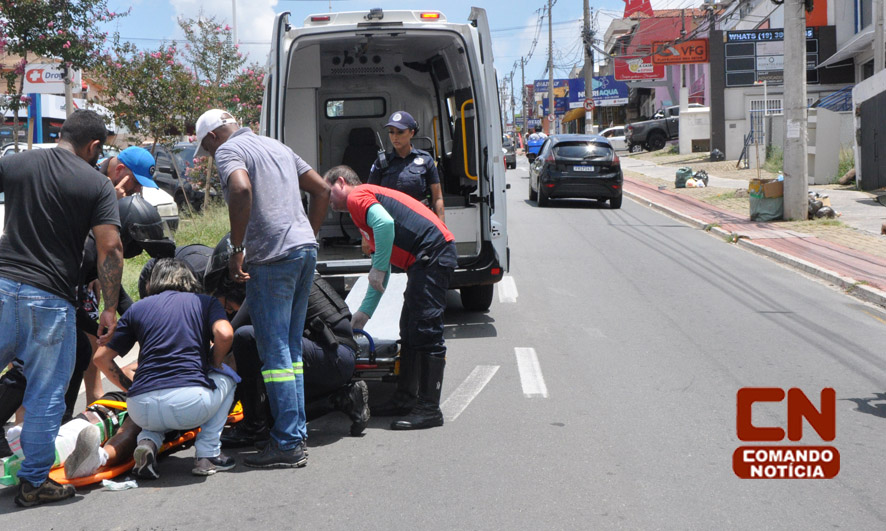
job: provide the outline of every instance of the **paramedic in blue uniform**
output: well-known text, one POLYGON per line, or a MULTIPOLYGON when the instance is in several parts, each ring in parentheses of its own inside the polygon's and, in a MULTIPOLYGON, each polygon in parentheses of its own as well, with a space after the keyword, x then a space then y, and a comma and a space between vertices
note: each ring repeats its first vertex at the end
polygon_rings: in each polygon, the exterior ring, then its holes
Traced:
POLYGON ((378 162, 373 163, 367 183, 401 191, 427 205, 434 211, 441 221, 445 223, 444 203, 440 179, 433 157, 425 151, 414 148, 410 142, 419 129, 419 125, 411 115, 404 111, 397 111, 391 115, 386 127, 394 151, 386 154, 387 168, 380 168, 378 162))

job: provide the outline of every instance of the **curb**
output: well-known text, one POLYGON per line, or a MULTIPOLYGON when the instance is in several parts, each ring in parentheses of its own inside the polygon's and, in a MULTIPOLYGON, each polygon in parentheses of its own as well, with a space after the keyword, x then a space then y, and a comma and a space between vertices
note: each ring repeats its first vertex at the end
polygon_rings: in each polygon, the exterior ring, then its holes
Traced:
MULTIPOLYGON (((846 294, 870 303, 886 307, 886 292, 871 286, 860 283, 852 278, 842 276, 832 271, 785 253, 771 249, 744 238, 738 238, 736 245, 760 255, 764 256, 816 277, 820 278, 840 287, 846 294)), ((633 200, 697 228, 704 230, 709 224, 670 208, 666 207, 638 194, 623 190, 623 194, 633 200)), ((712 227, 707 231, 715 234, 723 238, 729 237, 733 234, 718 227, 712 227)))

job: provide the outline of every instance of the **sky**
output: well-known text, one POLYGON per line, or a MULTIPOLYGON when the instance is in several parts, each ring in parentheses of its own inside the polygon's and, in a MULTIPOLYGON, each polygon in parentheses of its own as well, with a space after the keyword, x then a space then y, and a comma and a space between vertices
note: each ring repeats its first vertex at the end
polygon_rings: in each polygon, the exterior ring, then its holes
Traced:
MULTIPOLYGON (((251 60, 265 65, 275 14, 289 10, 293 26, 300 26, 307 15, 334 11, 365 11, 377 7, 387 10, 398 9, 424 9, 441 11, 450 22, 466 22, 472 5, 485 6, 490 23, 496 67, 501 80, 514 72, 514 94, 519 94, 520 58, 528 57, 525 69, 526 84, 547 77, 548 21, 546 17, 539 26, 539 16, 547 6, 547 0, 448 0, 442 1, 332 0, 108 0, 110 11, 123 12, 131 8, 130 15, 116 20, 106 26, 106 31, 120 33, 122 40, 132 42, 145 50, 159 47, 161 42, 182 41, 182 33, 175 21, 180 17, 196 18, 201 12, 207 16, 215 16, 220 23, 234 26, 243 51, 251 60), (232 16, 233 1, 236 1, 236 24, 232 16)), ((583 22, 583 0, 557 0, 552 7, 554 66, 554 78, 565 78, 574 65, 583 63, 584 58, 581 43, 581 29, 583 22)), ((624 10, 624 0, 591 0, 597 39, 601 39, 612 18, 621 18, 624 10)), ((698 7, 702 0, 652 0, 653 9, 698 7)))

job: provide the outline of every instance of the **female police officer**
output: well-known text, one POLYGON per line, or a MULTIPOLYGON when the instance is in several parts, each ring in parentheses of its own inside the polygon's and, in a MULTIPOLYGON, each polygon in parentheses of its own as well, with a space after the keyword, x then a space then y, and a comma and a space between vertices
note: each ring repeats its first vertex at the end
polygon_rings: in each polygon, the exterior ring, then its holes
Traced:
POLYGON ((386 127, 394 150, 386 155, 386 167, 382 168, 378 162, 372 165, 367 184, 375 184, 400 191, 430 206, 439 218, 445 224, 444 203, 440 180, 433 157, 429 153, 412 147, 411 140, 419 129, 418 124, 410 114, 404 111, 397 111, 391 115, 386 127))

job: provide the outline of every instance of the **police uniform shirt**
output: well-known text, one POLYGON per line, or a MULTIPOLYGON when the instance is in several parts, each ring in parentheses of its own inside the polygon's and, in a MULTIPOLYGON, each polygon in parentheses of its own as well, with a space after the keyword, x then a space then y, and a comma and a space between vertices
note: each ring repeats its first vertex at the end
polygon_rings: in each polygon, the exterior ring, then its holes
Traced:
POLYGON ((430 193, 430 186, 440 183, 438 172, 432 156, 428 153, 413 147, 408 155, 404 158, 399 156, 396 151, 386 154, 388 165, 387 169, 381 169, 374 163, 371 169, 367 184, 373 184, 400 191, 420 201, 426 200, 430 193))

